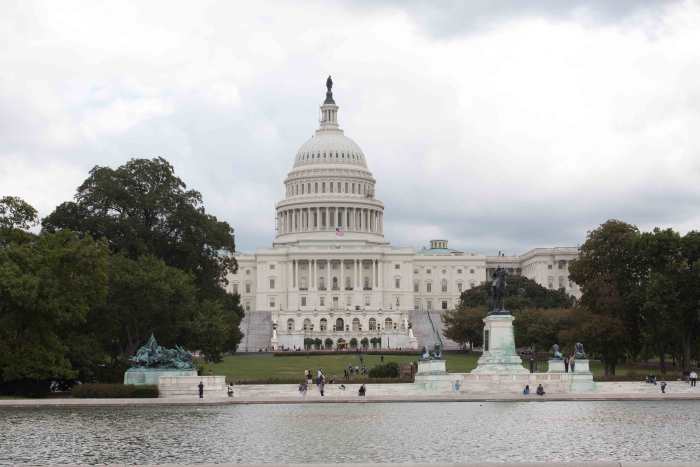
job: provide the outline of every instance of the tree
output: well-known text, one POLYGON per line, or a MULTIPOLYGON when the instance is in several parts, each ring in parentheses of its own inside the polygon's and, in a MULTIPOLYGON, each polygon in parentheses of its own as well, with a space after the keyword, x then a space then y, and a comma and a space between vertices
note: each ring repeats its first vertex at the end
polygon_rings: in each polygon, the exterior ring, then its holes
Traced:
POLYGON ((30 237, 21 242, 10 242, 0 245, 0 381, 20 385, 24 382, 44 382, 44 391, 51 379, 73 379, 77 374, 70 360, 71 343, 70 337, 84 326, 90 309, 104 301, 107 287, 107 269, 108 249, 104 243, 95 241, 88 236, 82 238, 67 230, 61 232, 30 237))
POLYGON ((367 349, 369 346, 369 339, 365 337, 363 338, 362 338, 360 342, 361 346, 363 349, 367 349))
POLYGON ((566 309, 554 308, 552 309, 527 309, 519 311, 514 322, 514 336, 517 347, 532 346, 536 349, 543 350, 549 350, 555 342, 563 346, 567 346, 573 350, 574 342, 565 331, 572 328, 575 322, 573 309, 566 309))
MULTIPOLYGON (((188 189, 184 182, 175 175, 173 167, 163 158, 151 159, 133 159, 116 169, 98 166, 94 167, 75 195, 75 201, 62 204, 42 222, 43 231, 51 232, 68 229, 106 241, 112 251, 135 261, 144 256, 151 256, 162 260, 166 265, 191 275, 194 285, 193 293, 200 302, 207 300, 216 301, 223 310, 223 321, 239 323, 244 313, 238 299, 226 293, 222 286, 227 282, 226 275, 237 270, 237 264, 233 255, 235 248, 233 229, 226 223, 207 213, 203 207, 201 193, 188 189)), ((229 326, 230 332, 221 348, 225 351, 235 351, 241 336, 237 326, 229 326)))
POLYGON ((358 344, 358 340, 354 337, 350 339, 349 344, 350 348, 354 349, 357 348, 358 344))
POLYGON ((304 347, 306 350, 310 350, 314 343, 314 342, 313 338, 306 337, 305 339, 304 337, 304 347))
POLYGON ((319 351, 322 345, 322 340, 319 338, 314 338, 314 348, 319 351))
POLYGON ((486 307, 470 307, 461 305, 456 309, 446 311, 442 316, 443 324, 445 325, 444 334, 446 337, 460 344, 464 345, 470 343, 472 347, 481 347, 483 344, 483 329, 484 325, 483 320, 487 316, 487 311, 486 307))
POLYGON ((23 230, 29 229, 38 223, 37 211, 34 207, 19 197, 5 196, 0 199, 0 230, 18 229, 23 230))
MULTIPOLYGON (((551 290, 543 287, 533 280, 523 276, 511 275, 507 277, 507 286, 505 291, 504 306, 508 311, 515 312, 524 309, 541 308, 545 309, 552 308, 570 308, 574 303, 574 298, 563 290, 551 290)), ((460 305, 467 308, 486 307, 490 305, 491 286, 489 282, 464 291, 460 298, 460 305)))
POLYGON ((330 338, 326 338, 324 342, 324 347, 327 349, 332 349, 333 344, 333 340, 330 338))

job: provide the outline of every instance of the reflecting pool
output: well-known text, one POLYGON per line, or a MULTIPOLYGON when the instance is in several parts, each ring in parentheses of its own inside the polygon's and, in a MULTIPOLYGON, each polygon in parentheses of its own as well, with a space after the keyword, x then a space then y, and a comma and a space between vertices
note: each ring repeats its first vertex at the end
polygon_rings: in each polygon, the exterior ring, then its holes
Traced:
POLYGON ((190 407, 44 408, 0 409, 0 464, 25 463, 224 463, 394 462, 563 461, 696 461, 700 448, 700 401, 612 402, 496 402, 260 405, 237 405, 190 407))

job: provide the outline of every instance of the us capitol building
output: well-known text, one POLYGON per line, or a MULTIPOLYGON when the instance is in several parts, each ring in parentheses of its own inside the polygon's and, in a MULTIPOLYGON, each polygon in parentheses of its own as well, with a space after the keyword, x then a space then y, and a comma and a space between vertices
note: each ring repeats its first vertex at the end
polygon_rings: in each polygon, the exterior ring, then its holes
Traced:
MULTIPOLYGON (((344 134, 338 123, 338 109, 332 94, 332 80, 328 77, 326 98, 320 108, 320 124, 314 135, 298 149, 292 169, 284 180, 285 198, 276 204, 276 235, 271 248, 258 248, 254 254, 237 254, 238 272, 229 276, 228 292, 239 294, 246 314, 241 324, 244 336, 238 351, 298 349, 313 341, 322 348, 374 347, 412 349, 433 344, 432 328, 442 329, 441 313, 458 305, 461 292, 484 282, 497 266, 505 267, 509 273, 523 275, 550 289, 563 289, 576 297, 580 296, 579 287, 568 279, 568 263, 578 255, 575 247, 533 249, 519 256, 489 256, 450 249, 447 240, 430 240, 429 248, 394 247, 384 237, 384 205, 375 195, 375 179, 369 169, 365 155, 358 145, 344 134)), ((445 341, 446 348, 456 347, 455 342, 445 341)))

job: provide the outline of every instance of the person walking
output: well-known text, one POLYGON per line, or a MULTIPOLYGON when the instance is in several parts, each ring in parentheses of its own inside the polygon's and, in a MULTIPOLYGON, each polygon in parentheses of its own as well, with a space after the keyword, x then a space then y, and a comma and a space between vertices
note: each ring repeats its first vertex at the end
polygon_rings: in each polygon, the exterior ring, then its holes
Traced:
POLYGON ((307 387, 311 387, 312 385, 312 372, 309 368, 307 371, 306 369, 307 381, 307 387))
POLYGON ((323 398, 324 394, 325 386, 325 382, 323 378, 319 378, 319 388, 320 394, 323 398))
POLYGON ((692 387, 696 387, 697 383, 698 376, 696 371, 694 370, 690 372, 689 376, 690 382, 690 386, 692 387))
POLYGON ((575 356, 572 355, 570 359, 569 365, 570 367, 571 372, 574 373, 575 371, 575 364, 576 360, 575 356))
POLYGON ((200 381, 198 388, 199 398, 202 399, 204 394, 204 386, 203 381, 200 381))
POLYGON ((660 388, 662 393, 664 394, 666 393, 665 390, 666 389, 667 383, 662 381, 660 384, 660 388))
POLYGON ((569 371, 569 356, 567 355, 564 359, 565 373, 568 373, 569 371))

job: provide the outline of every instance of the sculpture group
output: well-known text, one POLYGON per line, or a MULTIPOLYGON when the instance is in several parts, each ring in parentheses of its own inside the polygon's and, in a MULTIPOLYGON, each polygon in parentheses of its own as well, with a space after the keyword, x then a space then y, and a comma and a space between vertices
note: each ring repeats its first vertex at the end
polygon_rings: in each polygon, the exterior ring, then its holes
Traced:
POLYGON ((160 346, 152 333, 147 342, 137 350, 136 354, 129 359, 136 368, 172 369, 189 370, 193 369, 193 359, 192 354, 178 345, 171 349, 160 346))

